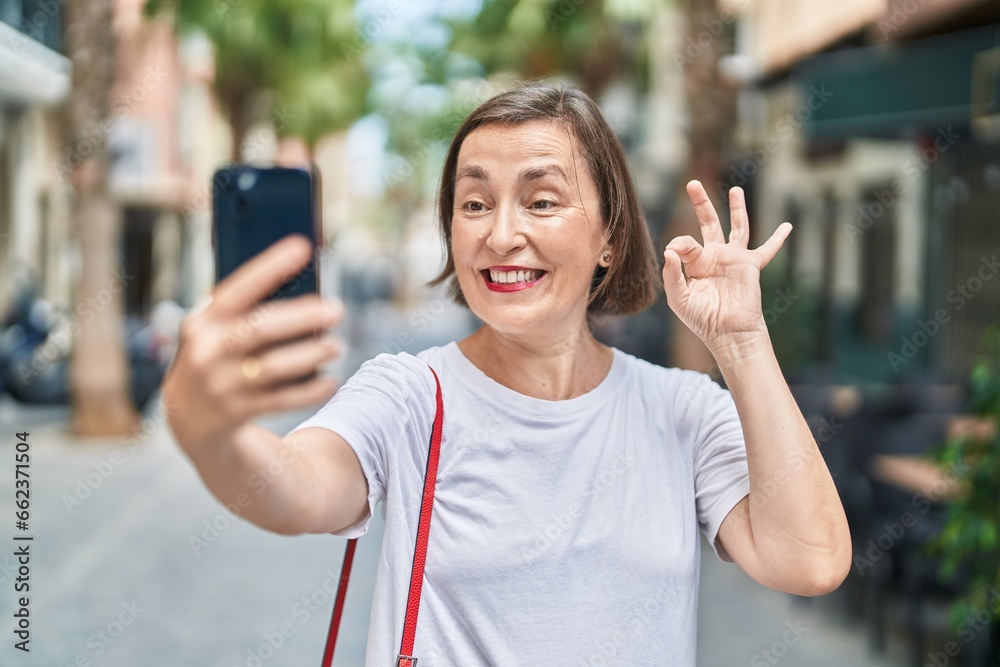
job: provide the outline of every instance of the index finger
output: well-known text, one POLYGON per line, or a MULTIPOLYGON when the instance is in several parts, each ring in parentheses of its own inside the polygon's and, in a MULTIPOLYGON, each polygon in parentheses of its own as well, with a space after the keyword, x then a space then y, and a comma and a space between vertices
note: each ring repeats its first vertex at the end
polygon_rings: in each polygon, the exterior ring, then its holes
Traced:
POLYGON ((293 234, 280 240, 242 265, 215 287, 214 295, 210 309, 230 313, 242 312, 254 306, 275 291, 307 265, 312 256, 312 243, 301 234, 293 234))
POLYGON ((725 244, 725 240, 720 222, 715 209, 703 185, 698 180, 692 180, 687 184, 686 189, 694 207, 699 222, 704 244, 713 243, 725 244))

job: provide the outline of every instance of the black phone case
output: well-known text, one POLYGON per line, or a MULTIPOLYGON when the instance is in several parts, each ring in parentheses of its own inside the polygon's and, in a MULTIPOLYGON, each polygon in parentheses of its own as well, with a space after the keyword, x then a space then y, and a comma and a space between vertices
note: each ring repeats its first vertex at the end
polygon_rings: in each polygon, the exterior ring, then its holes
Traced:
MULTIPOLYGON (((318 172, 314 167, 309 169, 274 167, 266 168, 235 164, 218 169, 213 176, 213 242, 217 284, 242 264, 285 236, 298 233, 310 239, 316 249, 322 245, 318 172)), ((287 298, 319 292, 319 257, 315 257, 299 274, 290 274, 287 281, 271 295, 270 299, 287 298)))

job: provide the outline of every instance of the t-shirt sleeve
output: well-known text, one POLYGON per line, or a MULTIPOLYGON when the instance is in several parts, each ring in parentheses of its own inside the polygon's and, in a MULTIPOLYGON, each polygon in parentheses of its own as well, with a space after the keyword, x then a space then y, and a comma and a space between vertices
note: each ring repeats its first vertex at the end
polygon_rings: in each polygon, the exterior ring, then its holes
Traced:
POLYGON ((340 435, 356 453, 368 485, 368 513, 364 519, 332 534, 349 538, 358 537, 366 533, 374 514, 376 504, 385 499, 388 478, 397 465, 398 455, 415 428, 414 415, 422 407, 414 404, 417 397, 427 393, 425 374, 432 378, 426 364, 410 355, 381 354, 362 365, 358 370, 317 413, 294 428, 291 432, 310 427, 323 427, 340 435))
POLYGON ((741 423, 731 394, 706 375, 701 374, 695 385, 700 389, 700 406, 698 426, 695 432, 695 499, 699 525, 708 542, 719 557, 728 562, 733 561, 717 543, 717 536, 722 523, 729 513, 750 491, 746 449, 741 423))

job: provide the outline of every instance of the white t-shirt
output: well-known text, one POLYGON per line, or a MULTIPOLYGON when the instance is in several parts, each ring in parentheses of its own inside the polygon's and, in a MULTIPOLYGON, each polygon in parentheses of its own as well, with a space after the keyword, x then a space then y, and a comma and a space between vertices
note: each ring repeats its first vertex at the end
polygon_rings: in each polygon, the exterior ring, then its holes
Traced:
MULTIPOLYGON (((440 377, 444 407, 443 436, 414 650, 420 667, 656 665, 695 666, 699 528, 713 545, 722 520, 749 491, 745 446, 732 395, 702 373, 656 366, 615 349, 610 373, 594 390, 575 398, 553 402, 522 395, 492 380, 467 359, 454 342, 416 354, 381 355, 365 363, 318 413, 295 428, 320 426, 340 434, 356 452, 368 482, 370 515, 381 500, 385 526, 370 622, 366 667, 393 666, 400 644, 435 403, 435 384, 428 363, 440 377)), ((348 538, 366 533, 370 517, 337 533, 348 538)))

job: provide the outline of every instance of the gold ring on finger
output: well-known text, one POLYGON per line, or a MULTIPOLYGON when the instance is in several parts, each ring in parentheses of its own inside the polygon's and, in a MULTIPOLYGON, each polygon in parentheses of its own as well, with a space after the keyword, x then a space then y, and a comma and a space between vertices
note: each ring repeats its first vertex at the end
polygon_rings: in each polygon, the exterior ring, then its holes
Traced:
POLYGON ((248 355, 241 361, 241 370, 244 377, 252 384, 257 384, 259 378, 261 374, 262 366, 259 358, 253 355, 248 355))

